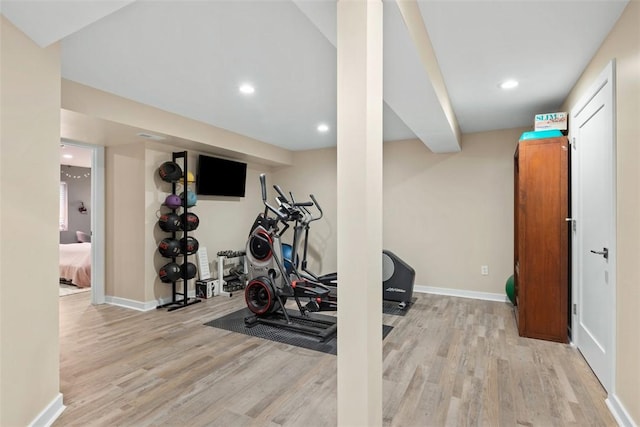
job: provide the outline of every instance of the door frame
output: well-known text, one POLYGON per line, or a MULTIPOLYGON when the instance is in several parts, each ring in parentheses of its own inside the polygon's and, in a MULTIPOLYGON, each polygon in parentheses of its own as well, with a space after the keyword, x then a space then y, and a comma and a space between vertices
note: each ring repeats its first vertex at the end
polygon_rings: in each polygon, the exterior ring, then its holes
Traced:
MULTIPOLYGON (((576 117, 602 88, 608 83, 611 85, 611 97, 608 101, 611 105, 612 132, 611 137, 611 169, 612 179, 610 215, 611 226, 608 231, 610 244, 609 253, 609 286, 612 292, 609 309, 612 313, 612 321, 609 333, 610 339, 608 357, 608 365, 610 380, 608 387, 603 384, 609 396, 614 395, 616 379, 616 321, 617 317, 616 306, 617 280, 616 276, 617 268, 617 242, 616 238, 617 226, 617 181, 616 106, 615 59, 612 59, 605 67, 588 89, 584 93, 578 102, 574 104, 570 111, 570 130, 572 161, 571 194, 572 218, 577 221, 576 227, 580 227, 580 212, 578 211, 580 190, 582 184, 579 179, 579 171, 581 166, 576 151, 576 144, 574 139, 576 122, 576 117)), ((573 231, 572 236, 572 284, 572 342, 579 350, 580 346, 580 337, 578 325, 579 317, 574 307, 579 311, 581 307, 579 305, 581 289, 581 273, 578 262, 578 250, 582 245, 579 233, 573 231)), ((577 145, 579 149, 579 140, 577 145)))
POLYGON ((92 151, 91 178, 91 208, 90 212, 91 224, 91 299, 92 304, 105 304, 105 298, 105 189, 105 176, 104 147, 61 138, 61 143, 68 145, 90 150, 92 151))

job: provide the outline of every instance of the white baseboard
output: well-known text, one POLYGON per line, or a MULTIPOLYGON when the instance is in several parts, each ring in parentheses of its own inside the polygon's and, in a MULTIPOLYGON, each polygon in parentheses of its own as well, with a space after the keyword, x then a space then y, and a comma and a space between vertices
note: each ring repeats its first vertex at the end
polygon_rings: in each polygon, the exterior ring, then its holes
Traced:
POLYGON ((109 296, 105 296, 105 302, 108 304, 126 308, 135 310, 140 311, 149 311, 156 308, 158 303, 154 301, 146 302, 137 301, 119 297, 109 296))
POLYGON ((502 302, 509 302, 507 296, 503 294, 463 290, 457 289, 433 287, 429 286, 414 286, 414 292, 417 292, 433 294, 467 298, 484 300, 502 302))
POLYGON ((47 406, 29 425, 29 427, 47 427, 51 426, 62 413, 66 407, 63 403, 63 395, 59 393, 47 406))
MULTIPOLYGON (((105 296, 105 302, 109 304, 122 307, 144 312, 149 311, 156 309, 160 305, 162 305, 171 302, 171 297, 166 297, 155 300, 143 302, 124 298, 109 296, 105 296)), ((187 298, 195 298, 195 290, 191 290, 187 292, 187 298)))
POLYGON ((616 394, 611 394, 605 401, 607 406, 614 417, 619 426, 624 427, 638 427, 638 426, 631 417, 622 404, 619 400, 616 394))

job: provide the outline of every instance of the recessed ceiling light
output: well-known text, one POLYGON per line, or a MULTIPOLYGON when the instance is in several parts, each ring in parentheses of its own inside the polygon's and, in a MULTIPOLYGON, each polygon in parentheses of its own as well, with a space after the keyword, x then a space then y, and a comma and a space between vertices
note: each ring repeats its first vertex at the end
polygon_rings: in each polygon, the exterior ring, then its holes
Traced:
POLYGON ((499 87, 502 89, 511 89, 517 87, 519 84, 519 82, 515 80, 511 79, 512 80, 507 80, 501 83, 500 83, 499 87))
POLYGON ((74 157, 70 154, 65 154, 61 157, 68 159, 70 159, 74 157))
POLYGON ((239 91, 243 94, 247 94, 245 95, 253 94, 255 91, 255 87, 250 84, 246 83, 239 86, 239 91))
POLYGON ((328 125, 323 123, 324 124, 319 124, 317 127, 317 131, 323 133, 328 132, 329 128, 329 126, 328 125))

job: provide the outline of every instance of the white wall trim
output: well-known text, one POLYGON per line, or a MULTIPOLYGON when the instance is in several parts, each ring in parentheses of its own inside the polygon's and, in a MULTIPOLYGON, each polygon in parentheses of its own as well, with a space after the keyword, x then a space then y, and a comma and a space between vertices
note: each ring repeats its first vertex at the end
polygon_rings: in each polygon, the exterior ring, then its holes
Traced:
POLYGON ((91 255, 91 298, 92 304, 101 304, 105 303, 105 243, 106 239, 105 234, 105 205, 106 201, 105 190, 105 168, 104 157, 105 147, 71 140, 65 138, 61 138, 61 143, 89 150, 91 150, 91 207, 90 211, 91 221, 91 234, 92 238, 91 255))
POLYGON ((66 407, 63 403, 63 397, 62 393, 58 393, 58 394, 47 406, 29 425, 29 427, 48 427, 52 425, 62 413, 66 407))
POLYGON ((108 304, 126 308, 135 310, 140 311, 149 311, 156 308, 157 304, 155 301, 145 302, 138 301, 125 298, 110 296, 105 296, 105 302, 108 304))
POLYGON ((91 194, 92 202, 92 250, 92 304, 103 304, 105 301, 105 267, 106 240, 105 227, 106 220, 105 215, 106 210, 105 177, 105 149, 102 145, 93 147, 92 160, 91 194))
MULTIPOLYGON (((160 305, 165 304, 171 302, 171 297, 167 297, 161 298, 157 300, 153 300, 144 302, 118 297, 110 296, 106 296, 104 301, 108 304, 126 308, 144 312, 149 311, 156 309, 160 305)), ((195 298, 195 290, 190 290, 187 292, 188 298, 195 298)))
POLYGON ((619 426, 624 427, 639 427, 634 421, 631 416, 626 410, 618 398, 616 394, 610 394, 605 401, 609 410, 614 417, 619 426))
POLYGON ((502 302, 509 302, 509 301, 506 295, 502 294, 474 291, 456 289, 425 286, 414 286, 414 292, 434 294, 466 298, 502 302))

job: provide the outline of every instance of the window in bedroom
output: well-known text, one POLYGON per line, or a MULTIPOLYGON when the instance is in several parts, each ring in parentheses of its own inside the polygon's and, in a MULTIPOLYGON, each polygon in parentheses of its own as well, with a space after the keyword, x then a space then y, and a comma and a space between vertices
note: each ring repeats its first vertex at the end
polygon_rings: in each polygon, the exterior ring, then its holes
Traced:
POLYGON ((59 231, 68 231, 68 196, 67 183, 63 181, 60 184, 60 193, 59 216, 59 231))

